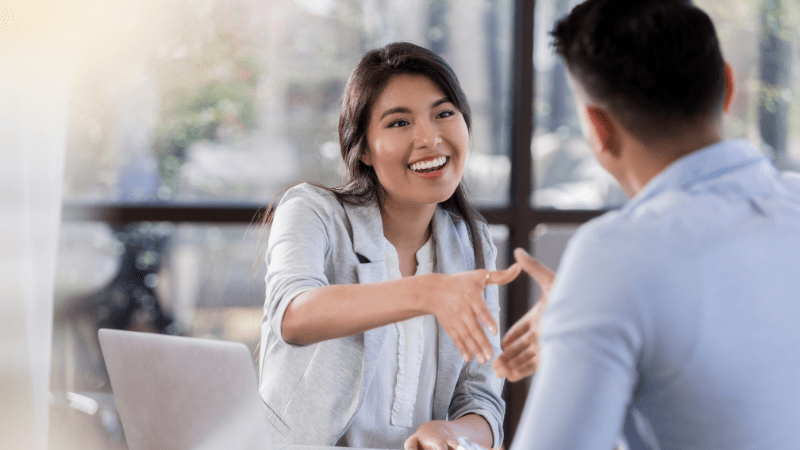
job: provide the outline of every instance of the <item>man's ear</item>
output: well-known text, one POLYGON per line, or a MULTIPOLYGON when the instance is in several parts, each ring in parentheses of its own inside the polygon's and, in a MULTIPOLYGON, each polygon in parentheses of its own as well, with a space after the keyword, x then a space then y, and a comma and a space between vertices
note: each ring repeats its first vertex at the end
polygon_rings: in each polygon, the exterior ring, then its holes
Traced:
POLYGON ((611 120, 607 111, 601 108, 590 106, 586 106, 586 115, 593 134, 597 140, 596 144, 598 147, 595 151, 600 152, 609 151, 613 156, 618 156, 619 151, 617 130, 614 124, 611 120))
POLYGON ((735 90, 735 75, 730 65, 726 61, 724 65, 725 87, 725 93, 723 107, 723 112, 727 113, 730 111, 733 101, 735 90))

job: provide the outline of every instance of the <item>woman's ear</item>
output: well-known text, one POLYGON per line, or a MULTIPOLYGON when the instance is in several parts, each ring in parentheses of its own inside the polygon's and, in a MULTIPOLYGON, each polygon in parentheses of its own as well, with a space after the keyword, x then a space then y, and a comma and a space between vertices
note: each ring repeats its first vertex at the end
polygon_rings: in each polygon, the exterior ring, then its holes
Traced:
POLYGON ((363 163, 368 166, 372 166, 372 163, 369 148, 365 145, 362 151, 361 149, 359 160, 363 163))
POLYGON ((735 90, 735 75, 730 65, 726 61, 724 65, 725 85, 725 94, 723 106, 723 112, 727 113, 730 111, 733 101, 735 90))

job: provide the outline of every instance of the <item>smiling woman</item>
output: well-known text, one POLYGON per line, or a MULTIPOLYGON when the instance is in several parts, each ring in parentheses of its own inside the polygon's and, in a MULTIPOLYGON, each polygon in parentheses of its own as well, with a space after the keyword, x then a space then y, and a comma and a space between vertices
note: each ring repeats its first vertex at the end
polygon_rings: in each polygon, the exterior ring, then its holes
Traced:
POLYGON ((423 75, 400 75, 391 79, 373 108, 367 133, 368 146, 361 157, 362 162, 374 169, 381 183, 383 196, 382 208, 400 207, 403 203, 422 203, 432 205, 445 201, 453 195, 462 177, 465 163, 469 133, 462 115, 434 83, 423 75))
POLYGON ((462 435, 487 447, 501 447, 504 406, 501 382, 488 363, 499 353, 497 284, 510 282, 519 272, 519 267, 494 272, 496 252, 486 223, 479 220, 462 184, 471 119, 469 104, 450 66, 432 52, 413 44, 397 43, 366 53, 352 73, 345 91, 339 126, 341 148, 349 178, 343 186, 331 189, 302 184, 287 191, 275 212, 267 253, 267 297, 262 330, 260 390, 279 441, 298 444, 383 448, 443 448, 462 435))

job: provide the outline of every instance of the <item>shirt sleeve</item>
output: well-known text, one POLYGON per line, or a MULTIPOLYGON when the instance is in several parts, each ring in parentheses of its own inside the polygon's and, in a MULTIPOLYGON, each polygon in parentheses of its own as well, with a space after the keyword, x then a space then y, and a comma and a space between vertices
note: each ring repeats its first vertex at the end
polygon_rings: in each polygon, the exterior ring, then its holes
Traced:
MULTIPOLYGON (((492 431, 494 448, 500 448, 503 443, 503 422, 505 411, 505 402, 502 398, 503 380, 497 377, 490 363, 480 364, 476 359, 472 359, 462 370, 451 403, 448 415, 451 421, 469 414, 476 414, 482 416, 488 423, 492 431)), ((492 241, 488 228, 485 224, 481 224, 484 250, 485 269, 496 270, 496 248, 492 241)), ((485 299, 495 321, 499 325, 499 301, 497 285, 489 285, 485 292, 485 299)), ((500 336, 487 333, 493 349, 493 359, 500 355, 500 336)))
POLYGON ((602 245, 599 239, 581 230, 568 245, 550 296, 550 302, 543 316, 541 335, 542 355, 517 431, 512 450, 526 450, 564 448, 575 449, 612 449, 621 433, 624 418, 637 382, 637 366, 644 340, 641 307, 635 301, 622 255, 606 242, 602 245))
POLYGON ((300 294, 308 290, 330 284, 324 272, 326 250, 329 246, 324 218, 326 211, 317 194, 310 193, 301 186, 289 190, 284 196, 276 210, 270 230, 266 259, 267 269, 266 282, 265 319, 276 336, 284 342, 281 325, 286 309, 292 300, 300 294))

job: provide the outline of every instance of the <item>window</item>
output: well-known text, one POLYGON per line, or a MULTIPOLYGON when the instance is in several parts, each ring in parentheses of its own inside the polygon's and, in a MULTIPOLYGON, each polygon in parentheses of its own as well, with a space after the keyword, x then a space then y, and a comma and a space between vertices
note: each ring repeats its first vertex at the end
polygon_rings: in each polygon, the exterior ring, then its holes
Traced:
MULTIPOLYGON (((724 118, 727 137, 748 139, 773 159, 779 169, 800 170, 800 106, 793 99, 800 95, 800 67, 797 37, 800 32, 800 8, 797 3, 784 0, 715 2, 710 0, 699 0, 694 3, 710 15, 715 24, 724 56, 735 72, 737 86, 732 111, 724 118)), ((626 198, 615 180, 602 169, 593 157, 581 134, 563 64, 551 51, 549 33, 555 22, 579 2, 572 0, 536 1, 534 49, 536 92, 534 103, 536 129, 532 145, 536 183, 530 203, 537 207, 563 209, 605 209, 620 206, 626 198)))
POLYGON ((507 150, 511 34, 509 3, 474 0, 460 2, 417 0, 401 2, 338 0, 312 1, 200 1, 172 0, 165 2, 132 2, 126 12, 113 15, 96 37, 110 41, 87 52, 76 69, 70 124, 66 199, 79 202, 165 202, 266 203, 286 185, 301 180, 311 180, 331 186, 341 184, 343 173, 337 134, 340 99, 351 70, 364 50, 402 39, 431 48, 452 64, 472 104, 475 129, 466 179, 481 204, 507 203, 510 164, 507 150))
MULTIPOLYGON (((515 247, 541 247, 539 254, 552 254, 576 226, 626 201, 615 181, 598 166, 580 135, 562 64, 550 53, 548 31, 576 2, 572 0, 263 0, 149 0, 128 2, 85 23, 86 53, 76 60, 71 99, 64 210, 57 283, 52 378, 51 439, 75 443, 76 448, 125 448, 91 329, 121 311, 127 298, 139 303, 132 322, 139 327, 240 341, 254 347, 258 339, 263 295, 262 245, 267 233, 253 220, 283 187, 307 179, 331 186, 341 183, 342 172, 336 131, 339 100, 350 71, 364 50, 398 40, 409 40, 435 50, 454 67, 471 103, 475 120, 466 181, 491 226, 499 252, 498 266, 505 267, 515 247), (113 281, 120 275, 127 255, 137 276, 138 296, 113 294, 113 281), (65 392, 80 393, 100 405, 92 416, 71 407, 65 392)), ((733 111, 726 120, 727 134, 757 143, 782 169, 800 169, 800 102, 791 101, 800 93, 800 67, 797 41, 800 7, 788 0, 714 2, 697 0, 715 22, 726 57, 735 70, 739 88, 733 111)), ((501 293, 507 322, 512 323, 532 305, 531 284, 522 276, 501 293)), ((506 445, 510 445, 527 389, 520 383, 507 386, 506 445)))

